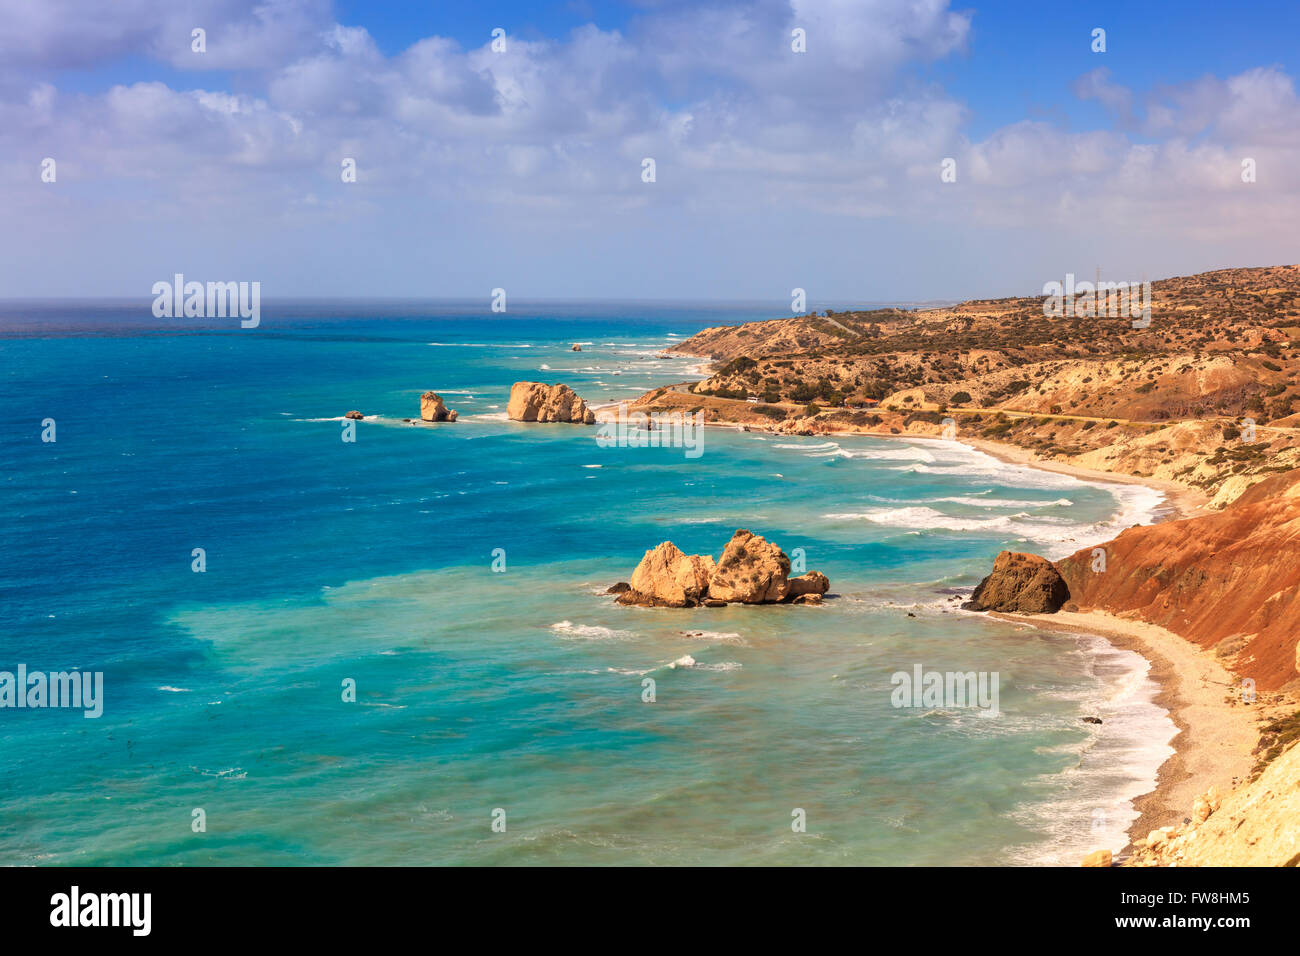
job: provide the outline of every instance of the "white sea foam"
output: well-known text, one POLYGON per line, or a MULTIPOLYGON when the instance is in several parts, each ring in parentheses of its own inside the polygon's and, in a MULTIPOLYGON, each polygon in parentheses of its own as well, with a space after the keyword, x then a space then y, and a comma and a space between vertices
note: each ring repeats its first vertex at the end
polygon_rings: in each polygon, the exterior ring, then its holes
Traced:
POLYGON ((570 639, 600 641, 633 639, 636 635, 632 632, 612 629, 597 625, 583 625, 564 620, 551 625, 549 629, 565 638, 570 639))
POLYGON ((682 631, 681 635, 692 639, 715 643, 742 645, 746 643, 744 639, 739 633, 729 632, 701 631, 682 631))
POLYGON ((1128 843, 1127 831, 1139 815, 1133 800, 1154 788, 1160 766, 1175 752, 1170 743, 1179 731, 1166 710, 1155 702, 1160 687, 1149 676, 1150 664, 1136 652, 1115 648, 1101 637, 1078 634, 1079 650, 1091 664, 1099 684, 1094 691, 1079 698, 1080 709, 1103 720, 1101 725, 1084 725, 1089 735, 1077 746, 1078 764, 1041 780, 1055 795, 1050 801, 1025 807, 1013 816, 1048 836, 1045 842, 1011 851, 1012 861, 1033 865, 1077 865, 1083 856, 1094 849, 1107 848, 1118 854, 1128 843))

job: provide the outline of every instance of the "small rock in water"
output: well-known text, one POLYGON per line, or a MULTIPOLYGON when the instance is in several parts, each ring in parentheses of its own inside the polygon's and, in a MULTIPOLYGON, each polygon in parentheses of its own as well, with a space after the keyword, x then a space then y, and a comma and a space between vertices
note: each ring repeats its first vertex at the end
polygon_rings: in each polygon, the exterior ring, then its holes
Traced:
POLYGON ((1099 725, 1103 723, 1102 719, 1094 716, 1086 716, 1081 718, 1082 722, 1099 725))

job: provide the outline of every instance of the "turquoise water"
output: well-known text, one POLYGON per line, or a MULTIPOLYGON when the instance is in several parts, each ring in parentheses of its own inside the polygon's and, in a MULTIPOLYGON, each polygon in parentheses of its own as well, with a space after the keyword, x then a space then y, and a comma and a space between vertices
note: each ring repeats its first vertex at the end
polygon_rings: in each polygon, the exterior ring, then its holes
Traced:
POLYGON ((1065 554, 1150 514, 1158 496, 1007 466, 951 441, 793 438, 709 428, 699 459, 672 448, 598 448, 593 428, 512 424, 503 418, 512 381, 565 381, 596 403, 693 377, 690 360, 658 358, 661 348, 706 326, 765 317, 748 311, 638 305, 550 307, 489 319, 455 306, 373 304, 266 306, 260 329, 149 329, 148 303, 136 307, 10 306, 0 309, 5 545, 0 557, 0 668, 103 671, 106 709, 97 721, 70 710, 0 710, 0 864, 951 864, 1066 861, 1100 845, 1121 848, 1132 797, 1146 790, 1173 732, 1139 658, 1098 641, 997 623, 955 608, 1003 546, 1065 554), (765 535, 830 577, 835 598, 823 606, 672 610, 617 607, 602 593, 662 539, 714 556, 740 526, 765 535), (1000 712, 891 706, 892 673, 928 669, 999 673, 1000 712), (438 390, 462 420, 442 427, 408 424, 425 389, 438 390), (353 407, 368 415, 345 444, 339 418, 353 407), (57 421, 57 443, 40 441, 44 418, 57 421), (206 572, 191 571, 192 548, 206 549, 206 572), (205 811, 207 832, 191 831, 193 809, 205 811), (806 833, 791 830, 795 808, 806 813, 806 833), (655 680, 656 700, 642 701, 644 678, 655 680), (343 701, 343 681, 356 681, 356 702, 343 701))

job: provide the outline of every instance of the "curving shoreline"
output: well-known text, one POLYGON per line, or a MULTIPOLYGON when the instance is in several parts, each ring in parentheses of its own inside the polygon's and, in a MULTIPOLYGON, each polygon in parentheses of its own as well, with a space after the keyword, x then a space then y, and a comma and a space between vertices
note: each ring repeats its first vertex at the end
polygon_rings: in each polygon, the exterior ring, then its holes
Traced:
POLYGON ((1181 825, 1189 815, 1194 799, 1214 785, 1226 793, 1247 777, 1253 763, 1251 751, 1259 737, 1255 713, 1230 694, 1235 680, 1211 654, 1162 627, 1097 611, 1079 612, 1059 611, 1053 614, 1029 615, 991 612, 990 616, 1006 621, 1030 623, 1045 631, 1094 635, 1102 638, 1114 647, 1135 651, 1151 663, 1149 676, 1161 688, 1154 701, 1166 710, 1179 731, 1169 743, 1175 752, 1157 770, 1154 788, 1133 801, 1138 816, 1128 829, 1129 843, 1121 853, 1127 856, 1149 832, 1164 826, 1181 825))
MULTIPOLYGON (((1148 677, 1160 688, 1153 701, 1167 712, 1177 731, 1169 744, 1175 752, 1156 767, 1151 789, 1131 800, 1137 815, 1127 830, 1128 843, 1117 856, 1127 858, 1151 830, 1184 823, 1197 796, 1213 786, 1226 793, 1245 779, 1253 763, 1251 752, 1259 737, 1256 714, 1227 693, 1235 679, 1210 652, 1159 626, 1095 610, 1036 615, 991 612, 989 616, 1014 623, 1019 621, 1046 631, 1090 635, 1106 641, 1111 647, 1134 651, 1149 663, 1148 677)), ((962 437, 953 441, 1006 463, 1071 477, 1093 484, 1114 483, 1144 487, 1164 495, 1165 503, 1151 514, 1151 525, 1207 514, 1208 494, 1175 482, 1091 469, 1055 461, 1042 461, 1026 448, 981 438, 962 437)), ((890 432, 884 428, 826 431, 827 435, 942 441, 938 436, 890 432)), ((740 422, 716 421, 708 424, 735 428, 740 422)), ((749 422, 750 427, 767 432, 774 430, 749 422)), ((698 372, 707 373, 710 362, 699 365, 698 372)))

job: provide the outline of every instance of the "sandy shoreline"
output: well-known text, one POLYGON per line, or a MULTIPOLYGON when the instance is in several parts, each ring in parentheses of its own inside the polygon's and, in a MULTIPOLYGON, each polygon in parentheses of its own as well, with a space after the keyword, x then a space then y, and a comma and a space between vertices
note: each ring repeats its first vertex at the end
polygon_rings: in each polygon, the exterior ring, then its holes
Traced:
MULTIPOLYGON (((1239 684, 1211 652, 1159 626, 1097 610, 1033 615, 990 613, 991 618, 1032 623, 1040 629, 1100 635, 1114 647, 1135 651, 1151 664, 1148 676, 1161 688, 1154 702, 1167 710, 1179 733, 1169 742, 1176 752, 1158 768, 1154 789, 1132 801, 1139 814, 1128 830, 1130 844, 1120 855, 1127 856, 1134 843, 1160 827, 1184 824, 1196 797, 1215 785, 1225 795, 1247 776, 1255 760, 1251 753, 1259 738, 1257 726, 1258 711, 1244 705, 1234 690, 1239 684)), ((1206 513, 1206 496, 1195 489, 1169 482, 1093 470, 1056 462, 1038 460, 1029 450, 980 439, 967 439, 961 442, 1006 462, 1075 477, 1090 482, 1111 482, 1141 485, 1164 493, 1168 506, 1155 514, 1155 523, 1186 518, 1206 513)))
MULTIPOLYGON (((1194 799, 1214 785, 1225 795, 1247 776, 1254 762, 1251 752, 1258 741, 1258 710, 1243 704, 1233 690, 1237 681, 1210 652, 1159 626, 1094 610, 1035 615, 989 614, 1009 622, 1023 621, 1041 629, 1101 636, 1114 647, 1137 652, 1151 664, 1148 676, 1161 688, 1154 701, 1166 710, 1178 731, 1170 743, 1175 752, 1156 770, 1155 788, 1132 801, 1138 815, 1128 830, 1129 843, 1119 857, 1130 854, 1134 841, 1143 840, 1152 829, 1182 824, 1189 816, 1194 799)), ((1208 497, 1197 489, 1171 482, 1085 468, 1061 462, 1042 460, 1025 448, 984 439, 964 437, 955 440, 1006 463, 1025 466, 1090 482, 1140 485, 1164 493, 1166 503, 1153 514, 1153 524, 1206 514, 1208 497)), ((937 437, 861 430, 831 432, 835 435, 914 440, 937 437)))
POLYGON ((1039 459, 1028 450, 1020 447, 986 440, 966 438, 959 441, 1002 461, 1078 478, 1087 481, 1137 485, 1160 491, 1166 496, 1168 510, 1158 515, 1158 521, 1183 519, 1207 513, 1206 504, 1209 497, 1200 490, 1174 482, 1151 478, 1140 478, 1120 473, 1091 469, 1055 461, 1039 459))
POLYGON ((1149 675, 1161 689, 1154 702, 1167 710, 1179 732, 1170 743, 1176 752, 1158 769, 1155 789, 1137 798, 1133 804, 1139 815, 1128 830, 1130 842, 1144 839, 1151 830, 1185 823, 1195 798, 1214 785, 1225 795, 1248 774, 1255 760, 1250 753, 1260 737, 1256 725, 1259 711, 1241 703, 1233 676, 1208 652, 1162 627, 1097 611, 1059 613, 1031 615, 993 613, 989 616, 1012 622, 1023 621, 1043 630, 1099 635, 1115 647, 1136 651, 1151 663, 1149 675))

